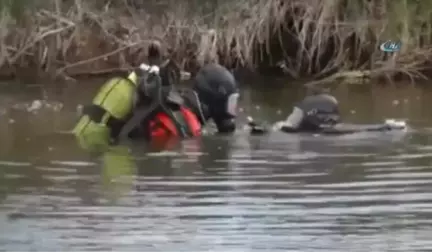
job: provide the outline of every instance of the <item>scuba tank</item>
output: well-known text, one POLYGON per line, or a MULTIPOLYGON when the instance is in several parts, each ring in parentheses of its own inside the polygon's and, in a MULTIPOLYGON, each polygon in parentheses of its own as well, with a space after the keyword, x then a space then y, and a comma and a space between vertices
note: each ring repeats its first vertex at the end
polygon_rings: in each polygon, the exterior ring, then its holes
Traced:
MULTIPOLYGON (((100 88, 97 94, 94 98, 91 105, 85 106, 78 122, 72 132, 77 137, 79 145, 84 149, 89 150, 99 150, 107 148, 119 132, 121 128, 132 112, 136 98, 136 91, 139 79, 135 71, 126 78, 115 77, 109 80, 100 88)), ((143 64, 139 67, 141 71, 150 71, 150 66, 143 64)))

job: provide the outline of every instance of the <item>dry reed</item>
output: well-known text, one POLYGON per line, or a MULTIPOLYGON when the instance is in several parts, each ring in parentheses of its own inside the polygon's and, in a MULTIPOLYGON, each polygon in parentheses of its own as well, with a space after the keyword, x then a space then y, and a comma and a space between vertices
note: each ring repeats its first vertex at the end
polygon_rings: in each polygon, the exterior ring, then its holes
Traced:
POLYGON ((38 69, 39 73, 47 73, 61 75, 98 74, 130 69, 145 59, 145 49, 151 40, 161 40, 171 57, 176 58, 183 68, 191 69, 210 61, 216 61, 231 68, 240 66, 255 69, 259 67, 283 65, 286 72, 295 78, 308 77, 319 78, 337 72, 353 70, 369 71, 372 77, 384 75, 390 77, 401 74, 414 78, 422 77, 430 63, 432 32, 431 17, 432 1, 388 0, 369 1, 365 0, 294 0, 184 1, 139 1, 127 0, 117 1, 47 0, 35 6, 22 10, 19 17, 14 17, 10 8, 1 8, 0 25, 0 69, 15 72, 24 69, 38 69), (402 42, 402 50, 392 55, 379 51, 379 44, 389 39, 402 42))

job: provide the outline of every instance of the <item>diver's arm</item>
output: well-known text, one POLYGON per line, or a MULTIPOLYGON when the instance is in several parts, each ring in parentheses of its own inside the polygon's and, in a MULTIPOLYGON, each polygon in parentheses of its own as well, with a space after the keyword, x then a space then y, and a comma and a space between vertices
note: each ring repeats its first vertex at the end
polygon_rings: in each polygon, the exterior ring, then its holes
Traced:
POLYGON ((294 110, 286 120, 278 123, 272 127, 269 127, 255 121, 250 117, 248 117, 248 124, 250 128, 250 133, 253 135, 260 135, 268 133, 268 132, 272 130, 269 128, 275 128, 278 130, 289 133, 298 132, 302 121, 303 121, 304 115, 304 111, 297 107, 294 107, 294 110))
POLYGON ((294 132, 298 132, 300 126, 304 118, 304 112, 300 108, 296 107, 295 106, 292 112, 285 121, 283 121, 279 129, 280 130, 284 132, 290 133, 294 132))
POLYGON ((380 124, 348 124, 342 123, 332 126, 334 127, 323 128, 322 132, 320 133, 327 134, 334 134, 338 135, 355 133, 364 132, 381 132, 395 130, 402 130, 406 128, 406 126, 404 122, 385 121, 387 122, 380 124))

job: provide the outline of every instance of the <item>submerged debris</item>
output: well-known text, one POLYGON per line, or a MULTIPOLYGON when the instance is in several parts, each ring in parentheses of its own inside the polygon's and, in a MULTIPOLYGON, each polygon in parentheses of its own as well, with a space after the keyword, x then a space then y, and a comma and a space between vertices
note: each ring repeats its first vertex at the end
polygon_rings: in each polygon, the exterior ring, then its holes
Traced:
POLYGON ((43 104, 42 101, 38 100, 34 100, 31 104, 27 109, 28 112, 33 112, 42 108, 43 104))

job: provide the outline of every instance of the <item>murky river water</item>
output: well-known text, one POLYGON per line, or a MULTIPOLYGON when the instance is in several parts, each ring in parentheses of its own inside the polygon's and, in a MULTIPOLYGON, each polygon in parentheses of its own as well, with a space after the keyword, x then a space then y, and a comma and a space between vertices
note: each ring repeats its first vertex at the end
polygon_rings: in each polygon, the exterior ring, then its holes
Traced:
MULTIPOLYGON (((374 122, 389 118, 407 118, 413 129, 405 133, 360 134, 338 137, 296 136, 279 133, 258 137, 250 137, 241 132, 232 137, 207 136, 201 139, 189 140, 166 152, 147 152, 145 147, 136 145, 125 148, 116 148, 101 157, 92 156, 80 150, 71 136, 63 133, 71 128, 75 121, 76 105, 91 98, 95 87, 82 85, 55 89, 0 87, 0 251, 79 251, 102 250, 125 251, 288 251, 405 251, 432 251, 432 215, 432 132, 428 128, 432 123, 432 114, 429 110, 432 92, 413 88, 394 89, 388 88, 361 89, 357 88, 340 88, 334 92, 339 97, 346 120, 353 122, 374 122), (33 110, 27 108, 36 100, 47 101, 33 110)), ((243 120, 246 114, 270 121, 282 119, 289 113, 292 103, 301 98, 299 91, 287 89, 254 88, 243 90, 243 120)))

